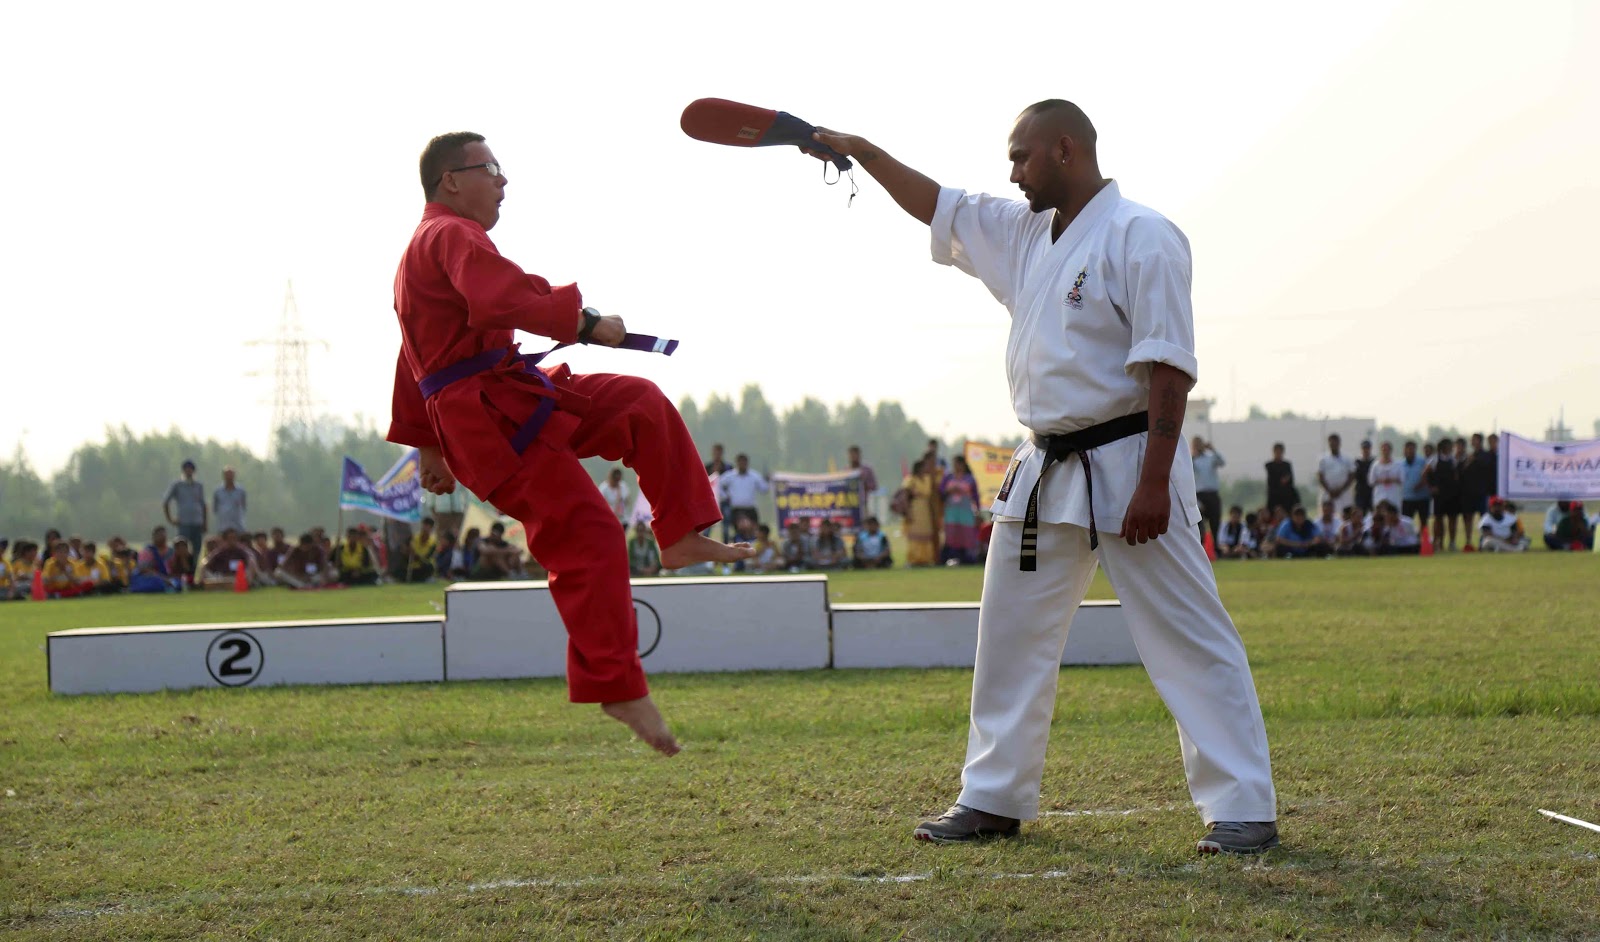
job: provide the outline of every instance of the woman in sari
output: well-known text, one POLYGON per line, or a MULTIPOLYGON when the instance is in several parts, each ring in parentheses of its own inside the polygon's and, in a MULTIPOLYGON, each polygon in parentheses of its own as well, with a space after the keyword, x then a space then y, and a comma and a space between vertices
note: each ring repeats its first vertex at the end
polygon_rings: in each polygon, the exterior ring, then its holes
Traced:
POLYGON ((954 562, 964 565, 975 561, 978 548, 977 505, 978 490, 976 480, 963 456, 954 456, 950 473, 944 476, 940 490, 943 503, 943 529, 944 547, 940 557, 943 562, 954 562))
POLYGON ((936 456, 926 455, 901 484, 908 497, 904 525, 907 548, 906 557, 908 566, 932 566, 939 558, 940 530, 943 515, 936 456))

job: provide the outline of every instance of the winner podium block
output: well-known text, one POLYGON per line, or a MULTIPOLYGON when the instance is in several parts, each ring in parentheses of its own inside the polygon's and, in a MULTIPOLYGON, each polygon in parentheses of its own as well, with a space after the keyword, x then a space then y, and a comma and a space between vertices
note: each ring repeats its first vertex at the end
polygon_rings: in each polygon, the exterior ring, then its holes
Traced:
MULTIPOLYGON (((837 668, 941 667, 972 667, 975 661, 979 603, 928 603, 919 605, 842 604, 833 606, 833 666, 837 668)), ((1142 663, 1125 625, 1120 602, 1111 600, 1082 602, 1072 620, 1062 658, 1062 665, 1110 665, 1142 663)))

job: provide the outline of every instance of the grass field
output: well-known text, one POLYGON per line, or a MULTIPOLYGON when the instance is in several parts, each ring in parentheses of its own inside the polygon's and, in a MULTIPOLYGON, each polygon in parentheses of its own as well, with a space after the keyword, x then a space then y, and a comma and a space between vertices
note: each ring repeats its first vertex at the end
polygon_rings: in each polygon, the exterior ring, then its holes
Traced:
MULTIPOLYGON (((1259 860, 1200 859, 1171 720, 1139 667, 1064 669, 1044 790, 1045 815, 1014 841, 942 849, 908 839, 918 815, 942 810, 957 794, 971 672, 955 670, 659 676, 653 685, 687 747, 675 760, 654 756, 592 708, 567 705, 561 682, 535 681, 354 688, 246 689, 67 699, 47 694, 42 644, 48 629, 96 625, 433 612, 437 587, 88 601, 0 606, 0 934, 9 939, 1157 939, 1600 938, 1600 835, 1542 819, 1536 807, 1600 821, 1600 558, 1537 556, 1244 563, 1219 568, 1222 591, 1250 650, 1273 747, 1285 847, 1259 860)), ((837 601, 975 599, 979 573, 938 571, 843 576, 830 585, 837 601)))

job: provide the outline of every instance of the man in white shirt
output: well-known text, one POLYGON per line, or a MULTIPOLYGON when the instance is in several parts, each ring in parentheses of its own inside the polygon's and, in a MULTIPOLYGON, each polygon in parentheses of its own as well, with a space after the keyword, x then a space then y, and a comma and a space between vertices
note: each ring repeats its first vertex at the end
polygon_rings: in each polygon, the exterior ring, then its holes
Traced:
POLYGON ((1221 522, 1221 509, 1219 469, 1226 464, 1224 457, 1208 442, 1197 434, 1191 444, 1191 459, 1196 486, 1197 500, 1201 514, 1214 537, 1218 532, 1221 522))
POLYGON ((1344 508, 1353 505, 1355 501, 1354 488, 1354 463, 1340 452, 1341 440, 1338 434, 1328 436, 1328 452, 1319 461, 1317 475, 1322 491, 1321 499, 1325 502, 1333 502, 1335 514, 1342 513, 1344 508))
POLYGON ((992 510, 996 519, 987 557, 963 789, 954 808, 913 830, 918 839, 948 842, 1016 834, 1021 820, 1036 818, 1065 633, 1099 563, 1105 566, 1147 670, 1176 721, 1190 792, 1209 830, 1196 847, 1202 853, 1259 853, 1279 843, 1266 735, 1243 644, 1218 597, 1212 568, 1200 543, 1192 463, 1175 460, 1187 397, 1197 375, 1190 294, 1190 253, 1185 235, 1159 213, 1122 198, 1117 184, 1099 173, 1092 122, 1071 102, 1052 100, 1031 105, 1016 121, 1009 143, 1012 176, 1026 202, 944 188, 859 137, 820 130, 815 139, 858 161, 910 215, 931 227, 933 259, 979 278, 1012 315, 1005 360, 1015 413, 1033 435, 1021 444, 992 510))
POLYGON ((1517 516, 1510 512, 1506 501, 1498 497, 1491 497, 1489 501, 1487 513, 1480 520, 1480 550, 1486 552, 1525 552, 1529 547, 1530 543, 1517 516))
POLYGON ((601 495, 624 528, 629 524, 629 516, 631 491, 623 479, 623 470, 619 467, 611 469, 606 481, 599 485, 601 495))
POLYGON ((1380 504, 1386 501, 1397 508, 1401 506, 1405 473, 1404 467, 1394 460, 1392 443, 1385 441, 1380 444, 1380 457, 1372 466, 1369 476, 1374 504, 1380 504))
POLYGON ((249 534, 245 524, 245 518, 247 510, 247 495, 245 489, 236 485, 236 470, 230 465, 223 469, 223 486, 214 491, 212 509, 219 530, 233 529, 236 534, 249 534))
POLYGON ((718 489, 728 506, 729 518, 737 530, 740 519, 749 519, 753 526, 760 524, 756 503, 758 494, 769 491, 768 481, 761 474, 750 470, 748 455, 741 453, 736 456, 734 469, 721 475, 718 481, 718 489))

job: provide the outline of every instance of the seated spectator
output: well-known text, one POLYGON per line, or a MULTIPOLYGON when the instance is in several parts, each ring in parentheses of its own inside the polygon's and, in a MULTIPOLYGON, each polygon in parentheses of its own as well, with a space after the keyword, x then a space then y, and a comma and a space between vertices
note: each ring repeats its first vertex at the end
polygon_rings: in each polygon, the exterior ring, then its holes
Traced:
POLYGON ((481 532, 478 528, 474 527, 468 529, 460 541, 459 546, 466 574, 461 578, 471 578, 471 574, 477 567, 481 541, 481 532))
POLYGON ((70 549, 70 558, 75 561, 80 561, 84 559, 84 542, 81 536, 73 535, 67 539, 70 549))
POLYGON ((893 566, 891 547, 886 533, 882 532, 880 522, 876 516, 869 516, 865 521, 863 529, 857 533, 852 553, 854 569, 887 569, 893 566))
POLYGON ((129 591, 133 593, 154 593, 175 592, 183 590, 180 570, 175 568, 176 555, 174 547, 169 545, 166 528, 158 526, 152 532, 151 542, 137 556, 134 571, 130 577, 129 591))
POLYGON ((314 534, 309 532, 301 534, 297 543, 284 557, 273 577, 278 584, 294 589, 318 588, 331 582, 335 574, 330 572, 325 558, 314 534))
POLYGON ((1364 511, 1357 505, 1344 508, 1343 519, 1334 543, 1334 551, 1336 556, 1366 555, 1367 549, 1364 544, 1368 533, 1364 511))
POLYGON ((1416 529, 1409 517, 1401 515, 1398 506, 1387 500, 1380 500, 1374 511, 1375 518, 1382 519, 1383 534, 1378 543, 1380 555, 1417 555, 1420 551, 1420 540, 1416 529))
POLYGON ((438 551, 435 557, 435 572, 438 577, 452 581, 458 581, 466 578, 467 572, 464 553, 458 542, 455 532, 451 530, 443 530, 440 534, 438 551))
POLYGON ((69 542, 58 540, 52 548, 52 552, 42 567, 42 576, 43 586, 48 598, 70 598, 93 592, 93 584, 79 580, 75 570, 75 561, 71 558, 69 542))
POLYGON ((1333 554, 1336 550, 1339 532, 1342 522, 1335 514, 1335 502, 1330 500, 1322 500, 1321 505, 1321 515, 1315 522, 1318 531, 1317 536, 1317 544, 1324 551, 1324 555, 1333 554))
MULTIPOLYGON (((491 527, 489 536, 477 541, 476 563, 471 570, 471 578, 480 581, 494 581, 521 577, 521 551, 504 539, 505 525, 496 521, 491 527)), ((475 531, 469 531, 469 536, 475 531)))
POLYGON ((749 562, 748 572, 767 573, 777 571, 783 567, 783 560, 779 548, 771 537, 771 526, 761 523, 757 528, 757 538, 753 545, 756 552, 749 562))
POLYGON ((236 581, 236 571, 241 567, 245 567, 247 579, 253 584, 257 583, 253 560, 250 553, 238 539, 238 534, 231 528, 226 528, 214 548, 209 551, 199 573, 202 587, 215 587, 232 588, 236 581))
POLYGON ((811 566, 810 538, 801 521, 791 521, 781 552, 785 567, 791 572, 798 572, 811 566))
POLYGON ((1567 504, 1567 511, 1558 522, 1553 534, 1553 541, 1549 535, 1545 540, 1550 549, 1557 550, 1585 551, 1594 549, 1594 528, 1585 517, 1583 504, 1579 501, 1573 501, 1567 504))
POLYGON ((108 542, 107 561, 113 582, 117 585, 119 591, 124 591, 128 589, 132 574, 136 568, 136 553, 126 546, 126 541, 119 536, 113 536, 108 542))
POLYGON ((344 542, 337 549, 336 556, 339 582, 348 585, 376 585, 379 580, 380 569, 367 533, 363 528, 352 527, 347 529, 344 542))
MULTIPOLYGON (((733 542, 754 544, 759 537, 758 525, 754 519, 741 515, 735 522, 733 542)), ((738 573, 753 571, 749 560, 739 560, 733 564, 732 571, 738 573)))
POLYGON ((1481 518, 1479 549, 1486 552, 1524 552, 1530 547, 1530 540, 1526 537, 1521 523, 1511 506, 1500 497, 1490 498, 1488 513, 1481 518))
POLYGON ((1280 523, 1275 535, 1275 550, 1277 558, 1302 558, 1324 554, 1319 544, 1319 534, 1315 523, 1308 518, 1305 508, 1297 504, 1290 513, 1289 518, 1280 523))
POLYGON ((172 567, 174 572, 178 574, 182 584, 192 584, 192 575, 195 570, 194 548, 190 546, 187 540, 179 538, 173 545, 173 558, 172 567))
POLYGON ((81 580, 93 585, 93 591, 99 594, 114 594, 124 588, 113 576, 109 560, 99 554, 97 544, 91 541, 86 541, 81 545, 82 558, 76 561, 77 574, 81 580))
POLYGON ((1216 542, 1216 551, 1219 559, 1249 559, 1255 554, 1258 544, 1252 530, 1252 521, 1245 521, 1242 507, 1236 505, 1229 508, 1227 519, 1219 527, 1216 542))
POLYGON ((281 565, 293 547, 286 540, 283 528, 275 527, 270 530, 270 544, 273 556, 273 571, 281 565))
POLYGON ((408 544, 407 558, 403 575, 403 580, 408 583, 426 582, 434 578, 440 541, 435 533, 435 519, 430 516, 421 519, 417 532, 413 534, 408 544))
POLYGON ((628 546, 631 575, 635 577, 655 577, 661 575, 661 565, 659 549, 648 524, 640 522, 635 524, 628 546))
POLYGON ((15 599, 15 583, 10 564, 5 558, 5 552, 9 547, 9 540, 0 536, 0 601, 9 601, 15 599))
POLYGON ((833 570, 847 568, 850 563, 843 540, 839 534, 837 524, 830 520, 824 519, 820 523, 812 549, 812 567, 821 570, 833 570))

